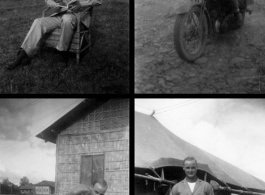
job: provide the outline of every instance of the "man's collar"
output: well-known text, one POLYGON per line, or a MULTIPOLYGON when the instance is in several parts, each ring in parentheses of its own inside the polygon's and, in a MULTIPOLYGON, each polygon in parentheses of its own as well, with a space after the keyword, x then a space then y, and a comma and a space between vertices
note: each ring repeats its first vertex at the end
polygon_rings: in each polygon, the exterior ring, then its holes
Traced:
MULTIPOLYGON (((194 182, 201 181, 198 177, 197 178, 196 176, 196 181, 194 182)), ((186 182, 188 182, 186 176, 184 180, 186 182)))
MULTIPOLYGON (((197 177, 196 180, 195 184, 196 183, 195 185, 192 193, 194 193, 199 187, 202 183, 202 180, 197 177)), ((189 185, 188 184, 188 181, 187 183, 186 176, 184 180, 183 179, 184 185, 189 185), (186 183, 187 184, 185 184, 185 183, 186 183)))

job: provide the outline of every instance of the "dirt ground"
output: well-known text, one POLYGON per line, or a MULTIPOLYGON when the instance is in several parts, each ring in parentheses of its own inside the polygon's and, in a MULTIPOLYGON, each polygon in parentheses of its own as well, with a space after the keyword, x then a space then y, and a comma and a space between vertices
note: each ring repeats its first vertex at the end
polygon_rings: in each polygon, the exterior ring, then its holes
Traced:
POLYGON ((201 93, 206 94, 210 93, 235 94, 239 93, 256 94, 265 93, 265 65, 264 61, 265 45, 265 0, 255 0, 254 4, 248 7, 253 11, 252 15, 246 13, 245 24, 242 28, 208 40, 206 49, 200 59, 194 63, 188 63, 180 59, 175 51, 173 41, 173 32, 175 17, 172 13, 171 5, 169 3, 165 4, 165 1, 143 0, 135 0, 135 93, 167 93, 171 94, 186 93, 201 93))

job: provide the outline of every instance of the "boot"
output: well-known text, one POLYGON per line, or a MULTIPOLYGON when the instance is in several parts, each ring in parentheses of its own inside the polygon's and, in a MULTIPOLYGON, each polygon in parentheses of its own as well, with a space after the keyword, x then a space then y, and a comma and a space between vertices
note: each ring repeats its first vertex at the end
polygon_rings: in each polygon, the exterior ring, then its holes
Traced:
POLYGON ((21 65, 26 65, 30 63, 30 60, 26 52, 21 48, 18 53, 17 58, 15 61, 6 66, 7 69, 12 70, 16 68, 21 65))

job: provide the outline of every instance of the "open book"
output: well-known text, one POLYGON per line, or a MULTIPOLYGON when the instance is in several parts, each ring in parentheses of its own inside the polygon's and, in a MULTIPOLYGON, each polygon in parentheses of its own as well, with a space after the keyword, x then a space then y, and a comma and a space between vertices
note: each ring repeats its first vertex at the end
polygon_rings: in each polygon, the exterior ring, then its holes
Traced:
POLYGON ((68 2, 66 6, 59 5, 59 7, 61 7, 65 9, 63 10, 67 10, 72 8, 74 3, 78 1, 79 0, 70 0, 72 1, 68 2))

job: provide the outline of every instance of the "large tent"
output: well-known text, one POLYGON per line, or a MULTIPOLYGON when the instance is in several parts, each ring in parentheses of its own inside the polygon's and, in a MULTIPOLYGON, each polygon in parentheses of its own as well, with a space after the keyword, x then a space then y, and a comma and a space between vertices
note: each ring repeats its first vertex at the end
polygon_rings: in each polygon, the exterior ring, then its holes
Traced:
POLYGON ((163 166, 173 166, 173 165, 181 167, 184 158, 188 156, 194 156, 201 165, 201 170, 203 170, 219 180, 224 182, 231 186, 235 186, 242 189, 248 188, 255 191, 265 193, 265 182, 247 173, 235 166, 185 141, 174 134, 164 127, 155 117, 136 112, 135 113, 135 168, 144 169, 151 165, 156 168, 163 166))

